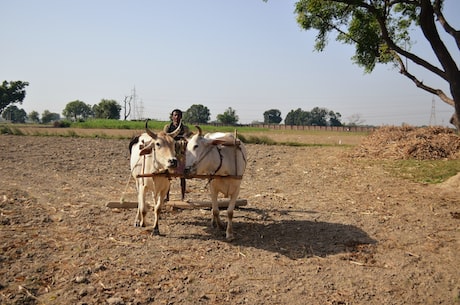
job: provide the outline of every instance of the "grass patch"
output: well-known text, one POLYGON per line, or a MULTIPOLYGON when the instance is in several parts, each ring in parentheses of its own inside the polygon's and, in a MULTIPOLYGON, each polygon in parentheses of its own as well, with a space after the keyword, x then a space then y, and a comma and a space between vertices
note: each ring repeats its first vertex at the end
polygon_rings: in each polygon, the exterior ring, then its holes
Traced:
POLYGON ((20 135, 24 135, 24 133, 18 128, 8 125, 1 125, 0 128, 0 134, 20 135))
MULTIPOLYGON (((145 125, 145 121, 123 121, 119 120, 99 119, 88 119, 87 121, 81 122, 72 122, 70 127, 74 128, 97 129, 144 129, 145 125)), ((149 121, 149 127, 152 129, 162 128, 168 122, 154 121, 149 121)))
POLYGON ((278 142, 277 145, 291 146, 296 147, 330 147, 335 146, 348 147, 349 145, 330 144, 318 143, 303 143, 288 141, 290 142, 278 142))
POLYGON ((242 141, 247 144, 257 144, 272 145, 276 145, 277 143, 273 140, 266 136, 255 136, 249 135, 251 136, 245 136, 241 134, 238 134, 238 138, 242 141))
POLYGON ((455 160, 405 160, 385 161, 384 168, 386 169, 393 175, 421 183, 425 183, 434 184, 444 182, 444 181, 460 172, 460 158, 455 160))
MULTIPOLYGON (((74 128, 95 129, 112 129, 143 130, 145 127, 145 121, 123 121, 119 120, 99 119, 89 119, 83 122, 72 122, 70 127, 74 128)), ((239 131, 259 131, 268 130, 263 128, 232 126, 199 125, 203 132, 232 132, 236 129, 239 131)), ((149 120, 148 125, 150 129, 155 130, 163 130, 165 125, 170 123, 169 121, 165 121, 149 120)), ((195 132, 195 128, 193 124, 185 123, 190 129, 191 131, 195 132)))
POLYGON ((75 132, 76 131, 70 130, 69 131, 68 130, 64 136, 67 137, 71 137, 76 138, 80 136, 75 132))
POLYGON ((358 132, 359 131, 348 132, 342 131, 320 130, 304 130, 300 129, 296 130, 292 129, 267 129, 269 130, 276 133, 289 135, 296 134, 303 135, 305 134, 322 136, 322 135, 326 134, 330 136, 339 136, 343 137, 350 136, 365 136, 369 135, 370 132, 366 131, 358 132))
POLYGON ((241 140, 246 144, 250 144, 273 145, 278 145, 298 147, 317 147, 334 146, 349 147, 350 145, 327 144, 309 143, 302 143, 289 141, 287 142, 278 142, 274 140, 267 136, 256 136, 252 135, 246 136, 240 133, 237 137, 241 140))

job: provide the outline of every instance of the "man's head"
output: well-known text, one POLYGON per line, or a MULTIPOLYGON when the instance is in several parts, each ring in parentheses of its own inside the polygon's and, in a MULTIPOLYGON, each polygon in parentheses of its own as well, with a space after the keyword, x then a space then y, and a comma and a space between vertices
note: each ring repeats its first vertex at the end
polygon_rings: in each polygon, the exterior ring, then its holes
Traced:
POLYGON ((171 120, 175 123, 179 123, 181 121, 182 117, 182 111, 178 109, 174 109, 171 113, 171 120))

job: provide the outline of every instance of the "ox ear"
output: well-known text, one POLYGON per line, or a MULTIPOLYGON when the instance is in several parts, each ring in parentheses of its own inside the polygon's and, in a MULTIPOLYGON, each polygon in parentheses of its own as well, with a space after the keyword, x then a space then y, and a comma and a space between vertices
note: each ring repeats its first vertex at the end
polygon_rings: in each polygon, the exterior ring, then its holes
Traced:
POLYGON ((140 148, 140 152, 139 154, 140 156, 150 154, 152 153, 152 147, 153 143, 151 142, 149 143, 146 144, 148 145, 141 144, 139 148, 140 148))
POLYGON ((185 137, 186 141, 189 142, 190 142, 190 141, 195 134, 194 133, 190 133, 189 135, 185 137))

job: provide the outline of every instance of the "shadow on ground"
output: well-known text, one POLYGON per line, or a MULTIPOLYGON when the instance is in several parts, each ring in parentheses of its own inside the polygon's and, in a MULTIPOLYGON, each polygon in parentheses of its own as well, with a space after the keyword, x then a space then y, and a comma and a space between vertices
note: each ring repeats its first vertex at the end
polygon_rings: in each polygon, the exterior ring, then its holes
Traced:
MULTIPOLYGON (((324 257, 341 253, 354 252, 359 246, 375 244, 377 241, 368 236, 368 234, 356 226, 343 224, 318 221, 289 219, 275 219, 263 216, 266 212, 255 209, 243 209, 243 215, 235 216, 234 225, 234 230, 236 237, 232 244, 244 247, 250 247, 264 250, 288 257, 292 259, 296 259, 315 256, 324 257), (251 213, 256 213, 259 217, 251 217, 251 213)), ((214 239, 225 240, 224 233, 210 226, 210 221, 211 211, 209 214, 192 221, 185 222, 184 224, 194 226, 200 226, 205 228, 203 234, 190 234, 184 235, 178 238, 191 238, 203 240, 214 239)), ((279 214, 286 217, 292 217, 288 214, 293 211, 276 211, 279 214)), ((295 211, 296 215, 301 212, 307 214, 316 212, 313 211, 295 211)), ((221 211, 221 216, 225 215, 225 211, 221 211)))

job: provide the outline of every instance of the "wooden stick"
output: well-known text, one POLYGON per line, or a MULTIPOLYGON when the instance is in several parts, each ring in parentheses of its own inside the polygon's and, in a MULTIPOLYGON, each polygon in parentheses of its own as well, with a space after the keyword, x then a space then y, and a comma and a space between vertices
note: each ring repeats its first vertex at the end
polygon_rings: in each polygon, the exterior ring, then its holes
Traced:
MULTIPOLYGON (((212 208, 212 202, 208 201, 200 201, 194 202, 182 201, 176 200, 178 201, 169 201, 165 203, 166 208, 167 207, 179 208, 183 209, 204 208, 212 208)), ((138 202, 131 202, 127 201, 123 202, 117 201, 112 201, 114 202, 109 202, 105 205, 110 208, 120 208, 129 209, 138 207, 138 202)), ((229 204, 229 200, 219 200, 218 203, 219 208, 227 208, 229 204)), ((243 206, 247 205, 247 199, 238 199, 235 205, 236 207, 243 206)))
POLYGON ((197 174, 189 175, 177 173, 147 173, 143 174, 140 174, 136 176, 137 178, 150 177, 160 176, 171 177, 178 177, 188 179, 196 178, 203 179, 210 179, 225 178, 242 179, 242 175, 228 175, 224 176, 218 175, 203 175, 197 174))

